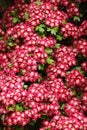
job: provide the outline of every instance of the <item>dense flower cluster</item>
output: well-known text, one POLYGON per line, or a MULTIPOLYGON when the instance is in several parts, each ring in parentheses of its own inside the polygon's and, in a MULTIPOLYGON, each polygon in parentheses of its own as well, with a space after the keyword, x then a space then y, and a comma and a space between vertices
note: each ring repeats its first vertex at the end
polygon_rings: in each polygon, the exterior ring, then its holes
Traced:
POLYGON ((82 88, 87 86, 84 86, 85 81, 85 77, 81 74, 80 73, 78 70, 72 70, 66 77, 66 83, 68 87, 78 87, 76 86, 81 87, 82 87, 82 88))
POLYGON ((15 130, 15 126, 20 126, 24 127, 27 125, 37 124, 39 119, 41 124, 39 130, 87 130, 87 22, 84 18, 80 8, 81 4, 87 4, 87 0, 49 0, 33 0, 29 1, 23 0, 14 0, 14 3, 4 10, 2 15, 0 19, 0 123, 7 128, 15 130))
POLYGON ((76 16, 80 16, 79 9, 77 8, 75 3, 71 3, 68 8, 67 11, 67 12, 70 18, 71 17, 76 16))
POLYGON ((83 71, 87 72, 87 62, 83 62, 81 65, 83 71))
POLYGON ((73 43, 76 47, 78 52, 84 56, 85 57, 87 57, 87 40, 81 39, 79 40, 73 42, 75 43, 73 43))

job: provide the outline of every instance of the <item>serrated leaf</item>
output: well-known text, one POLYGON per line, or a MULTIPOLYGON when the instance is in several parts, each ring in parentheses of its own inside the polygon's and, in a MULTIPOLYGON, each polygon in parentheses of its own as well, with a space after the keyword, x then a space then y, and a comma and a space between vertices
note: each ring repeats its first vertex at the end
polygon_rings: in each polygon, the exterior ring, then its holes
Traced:
POLYGON ((56 43, 55 46, 55 48, 60 48, 61 45, 58 43, 56 43))
POLYGON ((47 54, 50 54, 54 51, 50 48, 46 48, 45 51, 47 54))
POLYGON ((41 5, 41 1, 40 0, 36 0, 38 1, 36 2, 39 7, 41 5))
POLYGON ((35 30, 38 31, 39 30, 39 26, 36 26, 35 30))
POLYGON ((74 16, 73 20, 76 21, 80 22, 80 17, 78 16, 74 16))
POLYGON ((40 75, 40 79, 39 77, 38 82, 41 82, 42 78, 43 80, 42 75, 40 75))
POLYGON ((44 70, 44 65, 40 64, 38 64, 38 70, 44 70))
POLYGON ((44 27, 42 28, 46 27, 45 24, 40 24, 40 27, 44 27))
POLYGON ((10 107, 9 106, 8 110, 11 111, 14 109, 10 107))
POLYGON ((14 47, 16 44, 12 42, 10 42, 7 44, 11 47, 14 47))
POLYGON ((11 13, 12 16, 15 16, 15 10, 12 10, 11 13))
POLYGON ((37 121, 33 120, 29 123, 31 126, 34 126, 36 122, 37 121))
POLYGON ((41 117, 42 120, 44 120, 48 119, 48 116, 45 114, 44 113, 41 117))
POLYGON ((15 39, 11 37, 8 37, 7 42, 12 42, 13 43, 15 39))
POLYGON ((55 27, 50 30, 51 32, 51 34, 56 35, 58 31, 59 28, 57 27, 55 27))
POLYGON ((16 106, 15 104, 16 110, 17 111, 18 111, 22 112, 23 110, 22 105, 21 107, 18 103, 16 106))
POLYGON ((82 97, 82 92, 78 92, 78 98, 81 99, 82 97))
POLYGON ((82 67, 78 66, 76 67, 75 68, 75 69, 80 71, 81 73, 81 68, 82 67))
POLYGON ((0 71, 3 70, 3 69, 0 65, 0 71))
POLYGON ((12 20, 12 21, 15 25, 18 21, 18 18, 15 18, 15 16, 12 20))
POLYGON ((25 12, 24 17, 26 20, 29 20, 29 13, 27 12, 25 12))
POLYGON ((19 75, 22 76, 23 74, 23 70, 21 68, 19 71, 19 75))
POLYGON ((64 102, 63 104, 62 104, 60 109, 63 110, 64 110, 65 104, 64 102))
POLYGON ((14 24, 22 22, 21 21, 18 17, 14 17, 12 20, 12 21, 14 24))
POLYGON ((63 36, 59 35, 56 36, 57 40, 61 41, 63 38, 63 36))
POLYGON ((10 67, 8 68, 12 68, 12 62, 10 62, 8 66, 10 67))
POLYGON ((33 53, 30 53, 27 55, 32 56, 33 56, 33 53))
POLYGON ((48 57, 46 61, 48 64, 53 64, 54 62, 54 60, 50 57, 48 57))
POLYGON ((12 111, 14 107, 15 106, 9 106, 8 109, 10 111, 12 111))
POLYGON ((16 125, 12 127, 13 129, 14 130, 22 130, 24 128, 21 126, 16 126, 16 125))
POLYGON ((74 67, 73 69, 77 70, 82 74, 85 72, 83 71, 82 70, 80 66, 76 66, 78 67, 74 67))
POLYGON ((12 16, 18 16, 18 9, 14 9, 16 10, 12 10, 11 13, 12 16))
POLYGON ((66 74, 67 75, 71 72, 69 71, 67 71, 66 74))
POLYGON ((43 33, 45 30, 42 28, 40 28, 39 31, 43 33))
POLYGON ((72 92, 72 96, 76 96, 76 90, 73 90, 72 92))
POLYGON ((24 85, 24 89, 28 89, 28 85, 24 85))
POLYGON ((0 36, 0 40, 3 40, 3 36, 0 36))
POLYGON ((83 17, 83 14, 80 13, 80 18, 83 17))
POLYGON ((42 34, 45 30, 45 25, 43 24, 41 24, 37 26, 35 30, 41 32, 42 34))
POLYGON ((54 11, 55 10, 55 6, 53 4, 52 6, 52 10, 54 11))
POLYGON ((48 32, 52 30, 51 29, 49 26, 47 29, 48 32))
POLYGON ((48 130, 50 130, 50 128, 45 129, 48 130))
POLYGON ((63 25, 64 24, 67 24, 66 20, 62 20, 63 25))
POLYGON ((3 114, 1 117, 2 122, 5 118, 5 115, 3 114))
POLYGON ((22 130, 22 127, 17 127, 16 130, 22 130))

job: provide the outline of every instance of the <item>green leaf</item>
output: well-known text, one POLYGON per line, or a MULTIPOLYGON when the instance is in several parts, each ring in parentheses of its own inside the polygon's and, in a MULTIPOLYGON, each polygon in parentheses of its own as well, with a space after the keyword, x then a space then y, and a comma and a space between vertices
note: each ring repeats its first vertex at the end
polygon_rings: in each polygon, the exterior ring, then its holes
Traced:
POLYGON ((15 16, 15 10, 12 10, 11 13, 12 16, 15 16))
POLYGON ((12 20, 12 21, 15 25, 18 21, 18 18, 14 17, 12 20))
POLYGON ((17 127, 16 130, 22 130, 22 127, 17 127))
POLYGON ((77 94, 79 99, 83 98, 82 97, 82 92, 78 92, 77 94))
POLYGON ((9 42, 14 42, 15 39, 9 36, 7 40, 9 42))
POLYGON ((74 16, 73 20, 76 21, 80 22, 80 17, 78 16, 74 16))
POLYGON ((35 30, 40 32, 43 33, 45 31, 45 27, 47 27, 43 24, 41 24, 37 26, 35 30))
POLYGON ((3 69, 0 65, 0 71, 3 70, 3 69))
POLYGON ((11 12, 11 16, 15 16, 13 17, 18 16, 18 9, 13 10, 11 12))
POLYGON ((43 72, 44 68, 44 65, 40 64, 38 64, 38 70, 42 70, 43 72))
POLYGON ((0 36, 0 40, 3 40, 3 36, 0 36))
POLYGON ((83 17, 83 14, 80 13, 80 18, 83 17))
POLYGON ((43 78, 42 79, 42 75, 40 75, 40 78, 38 80, 39 84, 43 78))
POLYGON ((75 69, 80 71, 81 75, 82 73, 83 75, 84 71, 83 72, 80 66, 76 66, 78 67, 75 67, 75 69))
POLYGON ((12 62, 10 62, 8 66, 10 67, 8 68, 12 68, 12 62))
POLYGON ((57 40, 61 41, 62 39, 63 41, 63 36, 59 35, 56 36, 57 40))
POLYGON ((24 109, 29 110, 33 109, 32 108, 28 106, 28 107, 24 105, 24 107, 23 105, 24 109))
POLYGON ((48 119, 48 116, 45 114, 44 113, 41 117, 42 120, 44 120, 48 119))
POLYGON ((14 47, 16 44, 12 42, 10 42, 7 44, 11 47, 14 47))
POLYGON ((31 126, 34 126, 36 122, 37 121, 33 120, 29 123, 31 126))
POLYGON ((55 7, 56 6, 52 5, 52 10, 55 11, 55 7))
POLYGON ((66 74, 67 75, 71 72, 69 71, 67 71, 66 74))
POLYGON ((53 28, 47 27, 47 31, 50 32, 51 32, 51 29, 53 28))
POLYGON ((38 1, 36 2, 39 7, 41 5, 41 1, 40 0, 36 0, 38 1))
POLYGON ((49 128, 45 129, 48 130, 52 130, 49 128))
POLYGON ((81 67, 80 66, 76 66, 78 67, 75 67, 75 69, 81 71, 81 67))
POLYGON ((19 76, 22 76, 23 74, 23 70, 21 68, 19 71, 19 76))
POLYGON ((73 68, 73 70, 77 70, 82 74, 84 74, 84 71, 82 71, 81 66, 77 66, 73 68))
POLYGON ((51 30, 51 34, 52 34, 56 35, 58 31, 59 27, 55 27, 51 30))
POLYGON ((13 129, 14 130, 22 130, 23 128, 23 126, 18 126, 16 125, 12 127, 13 129))
POLYGON ((14 105, 16 106, 16 111, 18 111, 22 112, 23 110, 22 106, 21 106, 18 104, 14 105))
POLYGON ((53 50, 50 48, 46 48, 45 51, 47 54, 52 54, 53 50))
POLYGON ((63 25, 64 24, 67 24, 66 20, 62 20, 63 25))
POLYGON ((24 85, 24 89, 28 89, 28 85, 24 85))
POLYGON ((72 96, 76 96, 76 90, 73 90, 72 92, 72 96))
POLYGON ((60 48, 61 45, 58 43, 56 43, 55 46, 55 48, 60 48))
POLYGON ((56 35, 59 29, 59 27, 49 28, 48 26, 47 31, 50 31, 52 33, 50 34, 56 35))
POLYGON ((32 52, 27 55, 32 56, 33 56, 33 53, 32 52))
POLYGON ((65 104, 64 102, 63 104, 62 104, 60 109, 63 110, 64 110, 65 104))
POLYGON ((54 59, 53 61, 52 57, 49 56, 46 61, 47 61, 48 64, 53 64, 54 63, 54 59))
POLYGON ((25 12, 24 17, 26 20, 29 20, 29 13, 27 12, 25 12))
POLYGON ((9 111, 13 111, 14 105, 13 106, 9 106, 8 109, 9 111))
POLYGON ((3 114, 1 117, 2 122, 5 118, 5 115, 3 114))
POLYGON ((14 17, 12 20, 12 21, 14 24, 22 22, 21 21, 18 17, 14 17))

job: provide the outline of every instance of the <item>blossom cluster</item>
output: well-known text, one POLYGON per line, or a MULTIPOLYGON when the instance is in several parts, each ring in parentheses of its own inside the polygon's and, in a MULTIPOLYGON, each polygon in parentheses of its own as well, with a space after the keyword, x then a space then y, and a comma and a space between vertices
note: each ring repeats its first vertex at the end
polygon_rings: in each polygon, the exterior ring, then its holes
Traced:
POLYGON ((34 125, 38 120, 42 121, 39 130, 87 130, 87 20, 84 18, 84 14, 81 13, 81 4, 87 4, 87 0, 49 0, 33 0, 29 1, 23 0, 14 0, 14 4, 10 5, 6 10, 4 10, 0 19, 0 121, 8 130, 7 126, 14 129, 14 126, 21 126, 25 127, 27 124, 31 125, 33 121, 34 125))

